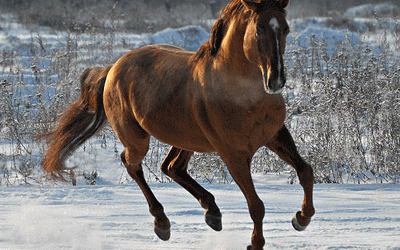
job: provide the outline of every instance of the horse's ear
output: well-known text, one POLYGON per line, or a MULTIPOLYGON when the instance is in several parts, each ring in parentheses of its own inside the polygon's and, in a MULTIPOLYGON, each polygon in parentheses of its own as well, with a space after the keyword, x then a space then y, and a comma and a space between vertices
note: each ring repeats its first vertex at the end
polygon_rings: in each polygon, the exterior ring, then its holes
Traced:
POLYGON ((258 11, 262 6, 263 5, 261 1, 261 3, 253 1, 254 0, 241 0, 244 5, 249 9, 253 11, 258 11))
POLYGON ((289 3, 290 0, 277 0, 279 3, 281 7, 282 8, 286 8, 289 3))

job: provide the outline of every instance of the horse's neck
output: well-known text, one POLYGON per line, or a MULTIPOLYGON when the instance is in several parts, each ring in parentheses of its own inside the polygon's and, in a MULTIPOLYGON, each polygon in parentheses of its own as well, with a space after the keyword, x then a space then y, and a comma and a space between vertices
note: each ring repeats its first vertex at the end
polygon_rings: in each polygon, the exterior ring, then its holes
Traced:
POLYGON ((207 88, 214 98, 221 100, 225 103, 229 103, 246 108, 260 102, 265 96, 265 91, 262 82, 262 77, 260 69, 254 64, 249 61, 246 57, 243 50, 243 42, 246 25, 237 21, 235 23, 231 23, 226 31, 220 48, 216 56, 200 63, 199 71, 196 72, 201 84, 208 86, 207 88))
POLYGON ((223 71, 227 71, 232 74, 236 74, 239 76, 243 76, 247 75, 254 74, 254 71, 258 71, 258 68, 253 63, 249 62, 244 53, 243 48, 243 42, 245 34, 247 23, 240 19, 235 19, 230 22, 227 26, 228 27, 225 34, 218 54, 214 59, 214 64, 218 70, 223 71))

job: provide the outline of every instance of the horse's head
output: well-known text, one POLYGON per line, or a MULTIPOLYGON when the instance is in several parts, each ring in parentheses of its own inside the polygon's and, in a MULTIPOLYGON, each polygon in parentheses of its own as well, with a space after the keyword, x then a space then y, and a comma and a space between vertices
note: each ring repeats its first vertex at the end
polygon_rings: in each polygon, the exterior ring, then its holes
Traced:
POLYGON ((257 65, 260 69, 262 73, 263 81, 266 92, 270 94, 277 94, 281 92, 285 84, 286 80, 284 71, 283 56, 286 44, 286 37, 289 32, 289 27, 286 21, 284 8, 288 5, 289 0, 265 0, 261 1, 251 0, 241 0, 245 6, 251 13, 251 17, 246 28, 243 46, 245 54, 248 60, 257 65))

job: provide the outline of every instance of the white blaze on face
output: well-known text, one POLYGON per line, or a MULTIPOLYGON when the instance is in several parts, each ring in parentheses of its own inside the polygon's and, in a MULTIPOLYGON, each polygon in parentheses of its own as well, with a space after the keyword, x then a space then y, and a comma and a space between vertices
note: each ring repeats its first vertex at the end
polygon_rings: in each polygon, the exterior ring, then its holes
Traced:
POLYGON ((281 68, 282 66, 280 60, 280 50, 278 36, 278 32, 280 27, 278 22, 277 18, 274 17, 273 19, 272 17, 269 23, 269 24, 271 28, 275 33, 277 48, 276 53, 277 51, 278 65, 277 69, 278 71, 278 82, 280 82, 281 81, 280 76, 281 68))
POLYGON ((269 23, 270 26, 274 32, 278 32, 279 26, 279 24, 277 18, 274 17, 273 19, 272 17, 269 23))

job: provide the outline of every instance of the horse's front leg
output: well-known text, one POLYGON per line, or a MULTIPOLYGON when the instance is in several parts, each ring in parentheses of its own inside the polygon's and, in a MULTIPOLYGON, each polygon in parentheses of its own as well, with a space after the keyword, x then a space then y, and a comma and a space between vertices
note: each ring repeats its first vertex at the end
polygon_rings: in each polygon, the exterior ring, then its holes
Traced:
POLYGON ((265 213, 265 209, 264 205, 262 201, 257 194, 255 190, 254 184, 252 179, 250 171, 250 167, 251 157, 247 155, 242 155, 237 152, 227 155, 219 153, 224 160, 232 177, 243 193, 246 199, 250 215, 254 225, 251 241, 251 245, 247 247, 247 250, 262 250, 265 244, 265 240, 263 234, 263 220, 265 213))
POLYGON ((311 217, 314 215, 315 211, 313 204, 313 189, 314 179, 313 170, 310 165, 305 162, 301 157, 298 152, 294 142, 287 128, 283 126, 274 139, 266 145, 270 149, 276 153, 286 162, 291 165, 296 169, 299 179, 300 183, 304 190, 304 198, 302 206, 302 210, 297 212, 294 217, 292 221, 293 226, 296 230, 301 231, 305 229, 311 221, 311 217))

